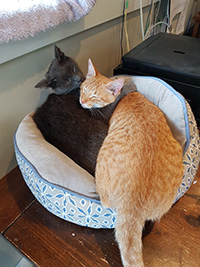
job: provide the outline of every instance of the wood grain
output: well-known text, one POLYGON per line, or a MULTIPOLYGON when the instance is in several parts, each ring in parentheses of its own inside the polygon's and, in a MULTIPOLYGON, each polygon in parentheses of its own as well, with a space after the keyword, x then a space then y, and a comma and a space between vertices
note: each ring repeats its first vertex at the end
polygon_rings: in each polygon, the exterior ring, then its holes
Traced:
POLYGON ((1 233, 11 224, 15 221, 16 218, 22 214, 22 213, 34 199, 34 197, 30 191, 25 183, 20 171, 18 167, 16 167, 9 173, 0 180, 0 229, 1 233))
POLYGON ((57 217, 46 211, 37 201, 15 222, 15 224, 6 231, 4 235, 30 259, 39 266, 45 267, 64 266, 73 266, 77 267, 84 266, 109 266, 114 264, 114 266, 121 266, 119 251, 115 242, 114 241, 113 230, 97 230, 79 226, 65 221, 57 217))
MULTIPOLYGON (((45 209, 35 200, 28 208, 15 222, 14 224, 5 231, 4 236, 18 248, 23 253, 37 265, 41 267, 62 266, 62 267, 69 266, 79 267, 84 266, 90 267, 101 266, 113 266, 122 267, 119 251, 114 236, 113 230, 106 230, 102 229, 98 230, 78 226, 63 220, 50 213, 45 209)), ((194 180, 196 183, 192 185, 185 195, 180 199, 160 221, 155 223, 152 232, 143 239, 143 253, 145 266, 150 267, 200 267, 200 168, 198 173, 194 180)))
POLYGON ((144 257, 145 266, 152 267, 181 267, 179 266, 188 267, 200 267, 200 167, 198 173, 195 178, 196 183, 192 185, 185 195, 180 199, 160 221, 155 223, 154 228, 151 234, 143 239, 144 257))

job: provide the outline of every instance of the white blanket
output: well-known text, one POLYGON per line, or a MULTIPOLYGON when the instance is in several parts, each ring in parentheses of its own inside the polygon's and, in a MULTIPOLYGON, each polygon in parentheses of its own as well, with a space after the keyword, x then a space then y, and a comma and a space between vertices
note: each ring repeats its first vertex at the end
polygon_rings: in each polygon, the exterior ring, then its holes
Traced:
POLYGON ((76 21, 90 12, 96 0, 34 0, 11 0, 7 1, 2 1, 0 8, 0 43, 7 43, 12 40, 19 40, 33 36, 38 33, 57 26, 65 22, 69 22, 76 21))

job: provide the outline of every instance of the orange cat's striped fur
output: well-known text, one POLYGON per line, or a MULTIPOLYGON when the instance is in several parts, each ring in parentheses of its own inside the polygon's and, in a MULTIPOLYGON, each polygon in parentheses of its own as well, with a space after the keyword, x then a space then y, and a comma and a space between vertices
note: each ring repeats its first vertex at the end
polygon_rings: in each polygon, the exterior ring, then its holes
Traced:
MULTIPOLYGON (((95 174, 97 191, 99 193, 102 204, 116 209, 117 213, 116 238, 118 242, 121 254, 122 260, 124 266, 139 267, 144 265, 142 257, 142 230, 146 220, 159 220, 170 208, 173 203, 183 175, 182 152, 181 145, 174 139, 163 114, 159 108, 146 99, 143 95, 138 92, 133 92, 124 97, 119 103, 110 120, 110 124, 108 134, 103 143, 98 155, 95 174)), ((83 107, 88 108, 95 106, 95 96, 99 106, 102 98, 102 107, 110 95, 115 96, 118 94, 115 89, 107 88, 108 78, 102 80, 94 66, 92 71, 91 60, 88 77, 81 87, 80 103, 84 102, 83 107)))

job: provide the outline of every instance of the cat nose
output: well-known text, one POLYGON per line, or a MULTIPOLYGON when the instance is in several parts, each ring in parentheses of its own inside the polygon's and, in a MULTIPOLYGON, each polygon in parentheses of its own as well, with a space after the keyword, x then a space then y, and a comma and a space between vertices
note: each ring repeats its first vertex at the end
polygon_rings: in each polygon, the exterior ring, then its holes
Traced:
POLYGON ((81 99, 79 101, 82 107, 86 109, 90 109, 89 108, 86 103, 88 101, 81 99))
POLYGON ((81 98, 80 101, 81 105, 86 103, 86 101, 81 98))

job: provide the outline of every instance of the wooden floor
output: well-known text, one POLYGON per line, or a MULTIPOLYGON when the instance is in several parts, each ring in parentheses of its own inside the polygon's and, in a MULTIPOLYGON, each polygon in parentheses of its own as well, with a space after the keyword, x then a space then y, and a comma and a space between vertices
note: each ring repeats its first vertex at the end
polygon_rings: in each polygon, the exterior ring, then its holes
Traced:
MULTIPOLYGON (((12 172, 0 180, 0 224, 1 234, 5 237, 34 263, 41 267, 63 267, 67 266, 78 267, 84 266, 88 267, 103 266, 122 266, 119 251, 114 239, 113 230, 98 230, 81 227, 58 218, 47 211, 35 200, 25 183, 17 166, 12 172)), ((150 234, 143 238, 143 251, 145 266, 152 267, 200 267, 200 167, 198 172, 191 187, 188 191, 171 209, 160 221, 155 224, 150 234)))

